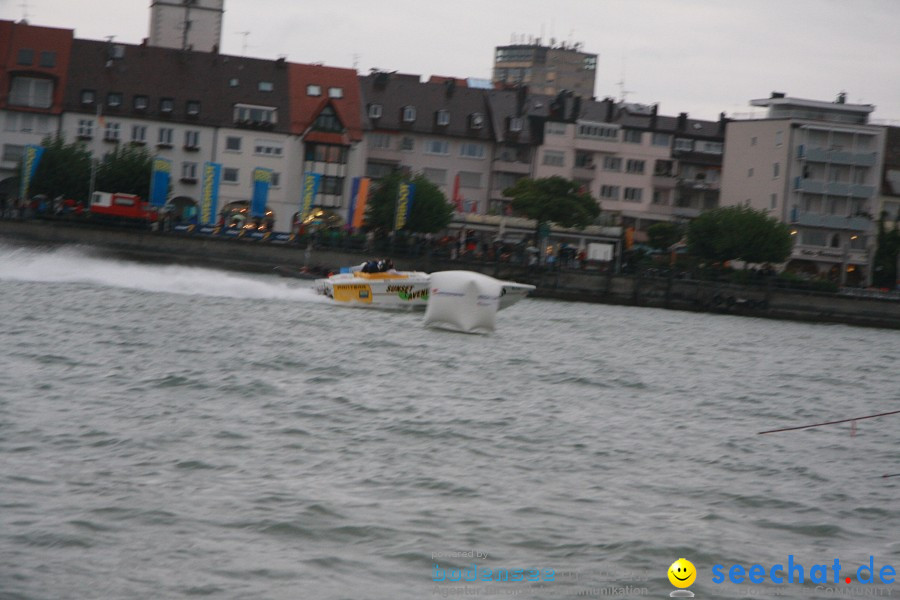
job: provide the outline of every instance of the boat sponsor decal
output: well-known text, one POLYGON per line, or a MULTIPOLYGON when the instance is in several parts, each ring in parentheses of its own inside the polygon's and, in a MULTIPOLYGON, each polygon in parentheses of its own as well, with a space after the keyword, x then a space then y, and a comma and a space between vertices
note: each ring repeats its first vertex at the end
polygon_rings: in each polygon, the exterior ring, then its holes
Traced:
POLYGON ((333 286, 333 300, 341 302, 356 302, 371 303, 372 299, 372 293, 370 285, 366 284, 339 284, 333 286))
POLYGON ((422 299, 427 301, 429 296, 429 291, 427 287, 419 290, 414 290, 414 285, 388 285, 385 291, 389 294, 396 293, 400 299, 409 301, 417 299, 422 299))

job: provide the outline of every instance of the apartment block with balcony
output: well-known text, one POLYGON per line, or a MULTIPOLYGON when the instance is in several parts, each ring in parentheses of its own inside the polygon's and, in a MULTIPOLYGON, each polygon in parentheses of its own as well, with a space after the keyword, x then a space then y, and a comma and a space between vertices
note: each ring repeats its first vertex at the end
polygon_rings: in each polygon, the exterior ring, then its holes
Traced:
POLYGON ((880 219, 883 215, 886 228, 891 229, 900 227, 900 127, 890 126, 885 128, 885 146, 883 172, 881 187, 881 193, 878 203, 879 208, 876 212, 876 217, 880 219))
POLYGON ((422 174, 438 187, 465 212, 485 213, 489 203, 495 137, 485 90, 469 87, 464 80, 445 78, 421 82, 419 76, 380 72, 360 78, 364 105, 368 123, 366 134, 366 174, 375 180, 395 170, 422 174))
POLYGON ((723 170, 723 205, 743 204, 762 210, 791 225, 795 243, 786 268, 815 276, 823 276, 843 284, 863 284, 870 281, 871 254, 884 150, 884 128, 868 124, 868 115, 875 109, 870 105, 847 104, 842 93, 834 103, 793 98, 775 92, 770 98, 751 101, 751 105, 769 108, 764 119, 739 120, 728 123, 726 136, 728 141, 723 170))
POLYGON ((496 47, 492 82, 498 85, 512 87, 527 86, 533 93, 551 95, 555 95, 566 90, 584 98, 593 98, 596 76, 597 54, 583 52, 580 43, 568 44, 552 40, 549 46, 542 45, 540 37, 525 43, 496 47))

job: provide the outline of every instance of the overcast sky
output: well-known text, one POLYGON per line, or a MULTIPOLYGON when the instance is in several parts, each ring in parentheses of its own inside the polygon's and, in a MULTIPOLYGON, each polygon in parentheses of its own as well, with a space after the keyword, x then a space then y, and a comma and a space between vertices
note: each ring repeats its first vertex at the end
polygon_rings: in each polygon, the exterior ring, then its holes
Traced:
MULTIPOLYGON (((876 105, 873 120, 900 123, 900 0, 447 0, 226 0, 221 51, 241 55, 246 41, 246 55, 262 58, 285 56, 292 61, 358 68, 362 74, 374 68, 426 75, 490 78, 494 47, 511 43, 513 34, 582 43, 585 51, 599 54, 595 95, 621 98, 623 89, 629 102, 660 103, 660 114, 675 115, 684 111, 697 118, 716 119, 719 113, 748 115, 750 99, 767 97, 775 90, 791 96, 830 101, 845 90, 848 102, 876 105)), ((113 35, 118 42, 137 43, 148 36, 150 0, 0 0, 0 18, 18 20, 26 13, 31 24, 73 28, 77 37, 96 40, 113 35)))

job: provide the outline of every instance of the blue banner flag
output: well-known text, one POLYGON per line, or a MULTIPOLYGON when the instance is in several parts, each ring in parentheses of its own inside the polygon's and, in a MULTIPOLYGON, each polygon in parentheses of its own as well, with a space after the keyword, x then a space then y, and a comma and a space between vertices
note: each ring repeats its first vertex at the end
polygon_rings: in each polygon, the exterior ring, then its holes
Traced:
POLYGON ((215 225, 217 220, 217 208, 222 166, 220 163, 206 162, 203 168, 203 186, 201 196, 201 214, 200 223, 207 225, 215 225))
POLYGON ((353 217, 358 199, 360 184, 362 177, 355 177, 352 179, 350 199, 348 209, 346 223, 348 229, 352 228, 353 217))
POLYGON ((166 205, 168 198, 170 177, 171 175, 171 161, 168 159, 157 157, 153 161, 153 167, 151 176, 150 195, 150 204, 156 207, 162 207, 166 205))
POLYGON ((264 168, 256 168, 253 172, 253 193, 250 208, 250 218, 261 218, 265 216, 269 187, 271 182, 273 170, 264 168))
POLYGON ((25 146, 22 161, 22 169, 20 185, 20 198, 27 199, 28 191, 32 180, 44 151, 42 146, 29 144, 25 146))
POLYGON ((400 183, 398 193, 398 197, 396 211, 395 230, 402 229, 406 224, 414 197, 415 191, 415 185, 407 183, 400 183))
POLYGON ((318 191, 321 179, 321 175, 316 173, 305 173, 303 181, 303 192, 301 206, 301 223, 304 222, 310 213, 318 191))

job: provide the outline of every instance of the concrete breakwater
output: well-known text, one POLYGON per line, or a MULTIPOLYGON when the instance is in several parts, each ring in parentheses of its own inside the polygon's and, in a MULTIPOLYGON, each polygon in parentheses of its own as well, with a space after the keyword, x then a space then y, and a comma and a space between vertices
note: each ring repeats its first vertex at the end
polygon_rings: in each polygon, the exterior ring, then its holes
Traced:
MULTIPOLYGON (((493 262, 446 260, 428 256, 408 257, 394 257, 399 268, 428 271, 464 269, 536 285, 535 297, 730 314, 818 322, 840 323, 900 329, 900 301, 780 288, 772 284, 753 286, 674 278, 613 275, 590 270, 547 270, 493 262)), ((334 267, 362 262, 367 257, 361 253, 319 249, 309 253, 295 245, 173 234, 166 234, 84 226, 61 222, 27 221, 0 221, 0 242, 11 244, 63 245, 78 244, 95 248, 106 254, 123 258, 171 263, 206 265, 235 270, 271 272, 275 265, 300 265, 305 262, 334 267)))

